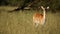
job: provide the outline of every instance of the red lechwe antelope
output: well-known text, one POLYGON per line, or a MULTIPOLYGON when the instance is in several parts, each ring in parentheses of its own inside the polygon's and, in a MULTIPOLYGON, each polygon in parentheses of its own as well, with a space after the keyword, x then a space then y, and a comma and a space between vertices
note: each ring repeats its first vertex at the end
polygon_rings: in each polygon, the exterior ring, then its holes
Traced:
MULTIPOLYGON (((33 24, 35 24, 36 28, 40 23, 40 25, 44 25, 45 23, 45 21, 46 17, 45 19, 46 12, 45 14, 46 11, 44 7, 42 5, 41 7, 43 11, 43 14, 35 13, 33 16, 33 24)), ((49 9, 49 7, 46 8, 49 9)))

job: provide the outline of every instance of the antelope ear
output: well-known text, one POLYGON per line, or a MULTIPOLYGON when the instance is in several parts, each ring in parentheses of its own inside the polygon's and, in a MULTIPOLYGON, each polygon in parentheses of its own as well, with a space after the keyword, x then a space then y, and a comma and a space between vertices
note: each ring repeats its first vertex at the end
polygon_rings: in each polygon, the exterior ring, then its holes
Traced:
POLYGON ((46 9, 42 6, 41 7, 42 9, 46 9))
POLYGON ((43 8, 43 6, 40 7, 43 8))
POLYGON ((46 8, 49 9, 49 6, 46 8))

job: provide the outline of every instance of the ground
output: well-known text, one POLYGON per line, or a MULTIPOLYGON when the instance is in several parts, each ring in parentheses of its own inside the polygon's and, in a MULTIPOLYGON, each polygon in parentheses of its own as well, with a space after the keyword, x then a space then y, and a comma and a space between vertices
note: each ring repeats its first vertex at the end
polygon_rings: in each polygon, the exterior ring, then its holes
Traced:
MULTIPOLYGON (((37 28, 33 26, 33 21, 32 20, 33 14, 36 12, 33 10, 24 10, 23 12, 21 11, 15 12, 11 12, 9 13, 8 11, 13 9, 17 7, 4 6, 1 6, 0 9, 0 34, 60 34, 60 13, 56 12, 58 13, 54 13, 48 12, 46 14, 46 21, 45 25, 41 26, 38 26, 37 28)), ((41 12, 40 10, 39 12, 41 12)))

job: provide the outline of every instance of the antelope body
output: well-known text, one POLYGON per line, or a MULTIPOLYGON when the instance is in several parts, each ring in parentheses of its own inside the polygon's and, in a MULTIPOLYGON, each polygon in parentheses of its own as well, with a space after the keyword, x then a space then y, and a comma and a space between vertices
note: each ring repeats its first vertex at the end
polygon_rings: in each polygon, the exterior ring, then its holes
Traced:
POLYGON ((43 11, 43 14, 35 13, 33 16, 33 24, 35 24, 36 28, 40 23, 40 25, 44 25, 45 23, 45 18, 46 12, 45 14, 45 9, 42 5, 41 7, 43 11))

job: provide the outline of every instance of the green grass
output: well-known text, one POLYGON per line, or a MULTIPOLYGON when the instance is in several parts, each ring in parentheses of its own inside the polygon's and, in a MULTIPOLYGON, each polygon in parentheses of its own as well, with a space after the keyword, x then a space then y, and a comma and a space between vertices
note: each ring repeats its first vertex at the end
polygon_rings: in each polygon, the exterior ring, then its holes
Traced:
POLYGON ((46 22, 44 26, 44 27, 37 26, 39 27, 37 28, 36 29, 33 25, 32 17, 35 12, 32 10, 28 10, 30 11, 26 10, 22 12, 23 11, 9 13, 8 11, 14 9, 16 7, 7 7, 9 6, 5 7, 2 7, 4 6, 0 7, 0 34, 60 34, 60 13, 56 12, 58 13, 52 13, 50 12, 46 13, 46 22))

